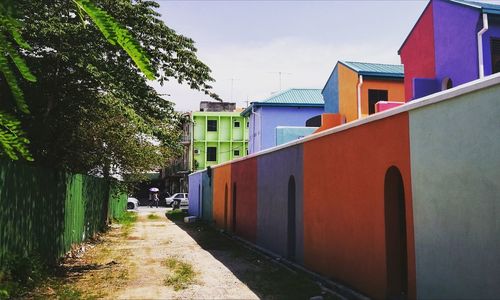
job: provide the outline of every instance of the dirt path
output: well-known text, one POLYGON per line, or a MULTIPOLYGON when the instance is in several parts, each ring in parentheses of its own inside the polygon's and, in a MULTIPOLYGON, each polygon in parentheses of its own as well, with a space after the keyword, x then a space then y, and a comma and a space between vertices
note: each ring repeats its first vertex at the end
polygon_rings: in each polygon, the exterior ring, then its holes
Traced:
POLYGON ((203 223, 185 224, 174 216, 170 216, 171 221, 165 217, 166 209, 139 208, 137 222, 127 230, 122 227, 116 226, 102 237, 97 244, 87 245, 84 254, 72 259, 67 259, 61 267, 60 275, 52 278, 38 293, 38 298, 77 299, 261 299, 307 299, 320 295, 327 299, 332 297, 324 292, 306 276, 284 267, 267 257, 255 252, 203 223), (180 273, 174 273, 174 266, 183 265, 180 273), (173 281, 172 274, 181 274, 173 281))
POLYGON ((165 299, 176 298, 199 299, 257 299, 259 298, 226 267, 209 253, 200 247, 192 237, 173 222, 167 219, 164 214, 164 210, 150 212, 146 209, 140 211, 138 221, 123 248, 132 251, 130 259, 136 266, 134 272, 123 290, 112 297, 122 299, 165 299), (197 274, 195 283, 183 290, 175 291, 170 286, 166 286, 163 282, 166 278, 167 269, 164 263, 166 259, 172 257, 191 264, 197 274), (157 215, 159 219, 147 219, 150 214, 157 215))

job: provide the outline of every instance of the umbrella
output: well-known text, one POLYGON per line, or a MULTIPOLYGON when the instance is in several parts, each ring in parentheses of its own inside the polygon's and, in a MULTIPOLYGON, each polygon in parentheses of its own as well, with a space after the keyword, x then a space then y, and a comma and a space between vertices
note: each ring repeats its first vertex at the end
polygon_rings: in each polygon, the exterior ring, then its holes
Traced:
POLYGON ((159 189, 155 187, 153 187, 148 190, 151 192, 159 192, 159 189))

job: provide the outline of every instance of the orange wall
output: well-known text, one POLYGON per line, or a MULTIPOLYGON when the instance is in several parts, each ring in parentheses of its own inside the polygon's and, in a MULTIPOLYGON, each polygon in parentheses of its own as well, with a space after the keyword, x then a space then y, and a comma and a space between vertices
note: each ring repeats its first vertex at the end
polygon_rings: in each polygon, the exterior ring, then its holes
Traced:
POLYGON ((229 164, 223 166, 212 169, 213 183, 213 218, 216 227, 220 228, 225 229, 225 214, 227 210, 227 228, 230 228, 231 220, 231 197, 232 193, 231 186, 231 165, 229 164), (225 187, 227 183, 227 208, 226 210, 225 203, 225 187))
POLYGON ((361 102, 362 114, 368 115, 369 111, 368 104, 368 89, 388 90, 388 101, 394 101, 405 102, 405 96, 404 81, 381 80, 369 79, 364 78, 363 83, 361 90, 362 95, 361 102))
POLYGON ((392 166, 398 167, 403 177, 405 193, 409 282, 410 299, 415 296, 415 279, 412 205, 410 176, 408 114, 403 113, 391 117, 330 135, 304 143, 304 256, 305 266, 341 282, 347 282, 353 287, 374 298, 385 298, 387 281, 386 274, 385 222, 384 215, 384 182, 386 171, 392 166))
POLYGON ((358 77, 357 73, 338 62, 338 81, 339 109, 339 113, 345 115, 347 122, 349 122, 357 119, 357 91, 358 77))

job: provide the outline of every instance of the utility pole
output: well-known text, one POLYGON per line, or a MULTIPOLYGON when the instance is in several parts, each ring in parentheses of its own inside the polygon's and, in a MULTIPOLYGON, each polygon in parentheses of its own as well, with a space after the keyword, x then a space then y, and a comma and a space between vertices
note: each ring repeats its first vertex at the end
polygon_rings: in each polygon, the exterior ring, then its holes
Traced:
POLYGON ((282 76, 285 75, 292 75, 292 73, 282 72, 283 71, 280 71, 276 72, 268 72, 274 74, 278 74, 279 80, 279 91, 283 90, 282 89, 282 76))

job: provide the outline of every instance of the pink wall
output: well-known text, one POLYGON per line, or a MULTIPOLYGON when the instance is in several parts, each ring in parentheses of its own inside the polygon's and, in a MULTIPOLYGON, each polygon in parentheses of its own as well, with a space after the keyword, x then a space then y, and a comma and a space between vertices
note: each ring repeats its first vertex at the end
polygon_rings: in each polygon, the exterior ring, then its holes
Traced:
POLYGON ((410 33, 407 39, 404 43, 399 52, 405 73, 405 100, 408 101, 413 99, 413 78, 436 78, 435 65, 434 27, 433 20, 433 2, 431 1, 427 6, 422 15, 410 33))

